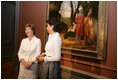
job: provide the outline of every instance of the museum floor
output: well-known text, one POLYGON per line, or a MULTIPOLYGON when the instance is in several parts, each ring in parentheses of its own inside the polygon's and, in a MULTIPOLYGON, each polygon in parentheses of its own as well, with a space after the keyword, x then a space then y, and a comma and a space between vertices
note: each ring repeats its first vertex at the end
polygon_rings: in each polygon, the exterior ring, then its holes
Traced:
POLYGON ((9 62, 1 62, 1 79, 17 79, 17 75, 19 75, 17 73, 13 71, 13 62, 11 61, 7 61, 9 62))
MULTIPOLYGON (((1 79, 17 79, 18 73, 13 71, 13 62, 11 61, 7 61, 9 62, 2 62, 1 65, 1 79)), ((62 71, 62 79, 70 79, 70 75, 69 77, 70 74, 68 72, 62 71)), ((82 79, 82 77, 74 75, 71 75, 71 79, 82 79)))

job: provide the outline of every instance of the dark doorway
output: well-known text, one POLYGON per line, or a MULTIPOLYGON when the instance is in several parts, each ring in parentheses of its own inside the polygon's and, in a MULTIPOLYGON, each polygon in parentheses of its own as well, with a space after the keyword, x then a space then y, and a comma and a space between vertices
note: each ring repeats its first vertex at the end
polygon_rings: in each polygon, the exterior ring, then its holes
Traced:
POLYGON ((1 78, 4 79, 16 79, 18 74, 17 72, 18 71, 14 69, 17 68, 17 56, 16 58, 17 54, 17 41, 18 35, 17 37, 18 33, 18 27, 19 23, 18 25, 19 21, 18 22, 19 18, 19 2, 15 1, 1 1, 1 78))
POLYGON ((14 34, 15 30, 14 32, 15 28, 15 1, 1 1, 1 53, 2 61, 9 61, 13 59, 14 53, 13 54, 14 48, 14 34))

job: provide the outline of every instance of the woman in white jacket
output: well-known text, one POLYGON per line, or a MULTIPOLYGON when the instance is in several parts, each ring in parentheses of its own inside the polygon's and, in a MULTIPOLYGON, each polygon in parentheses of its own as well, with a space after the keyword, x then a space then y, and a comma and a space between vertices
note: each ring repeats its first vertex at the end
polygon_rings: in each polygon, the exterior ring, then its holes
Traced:
POLYGON ((60 23, 56 18, 52 18, 48 21, 47 22, 47 30, 49 34, 48 40, 45 47, 45 53, 43 53, 41 54, 45 56, 38 56, 37 59, 39 59, 40 62, 43 62, 41 70, 40 74, 41 72, 40 78, 43 79, 56 79, 61 78, 61 74, 59 60, 60 62, 61 56, 61 43, 62 45, 61 40, 61 38, 59 32, 58 34, 60 23))
POLYGON ((20 66, 18 78, 21 79, 36 79, 36 75, 37 65, 36 56, 39 56, 41 52, 41 43, 40 39, 36 38, 35 35, 35 28, 33 24, 26 24, 25 28, 25 32, 28 37, 23 39, 21 42, 19 52, 18 50, 18 55, 20 63, 20 66))

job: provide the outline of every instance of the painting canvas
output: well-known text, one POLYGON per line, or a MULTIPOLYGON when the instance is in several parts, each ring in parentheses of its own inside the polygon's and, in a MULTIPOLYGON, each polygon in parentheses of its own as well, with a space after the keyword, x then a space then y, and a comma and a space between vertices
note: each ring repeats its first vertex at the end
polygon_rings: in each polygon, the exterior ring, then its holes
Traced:
POLYGON ((54 17, 56 17, 60 19, 60 22, 63 24, 60 26, 60 30, 62 41, 62 48, 67 48, 80 49, 91 50, 96 51, 96 47, 97 35, 98 19, 98 8, 99 2, 95 1, 96 2, 88 1, 50 1, 49 6, 50 6, 49 9, 49 18, 54 17))
MULTIPOLYGON (((97 54, 96 57, 100 56, 102 60, 103 59, 105 51, 106 39, 107 38, 105 33, 107 33, 107 24, 106 18, 107 14, 107 2, 91 1, 50 1, 48 2, 47 19, 48 19, 52 17, 55 17, 59 19, 61 23, 60 28, 60 34, 62 41, 62 54, 64 50, 73 50, 78 51, 91 52, 97 54)), ((67 53, 69 51, 65 52, 67 53)))

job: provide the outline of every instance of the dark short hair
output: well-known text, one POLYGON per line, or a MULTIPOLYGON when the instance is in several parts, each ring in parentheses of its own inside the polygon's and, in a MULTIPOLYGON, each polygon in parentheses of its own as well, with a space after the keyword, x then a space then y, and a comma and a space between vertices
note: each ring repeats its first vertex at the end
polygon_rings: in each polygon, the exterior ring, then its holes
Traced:
POLYGON ((60 28, 60 23, 59 19, 55 18, 50 18, 50 19, 46 21, 51 27, 53 25, 54 26, 53 31, 55 32, 59 32, 60 28))
POLYGON ((25 29, 28 27, 30 27, 33 32, 34 36, 35 34, 35 26, 32 24, 26 24, 25 29))

